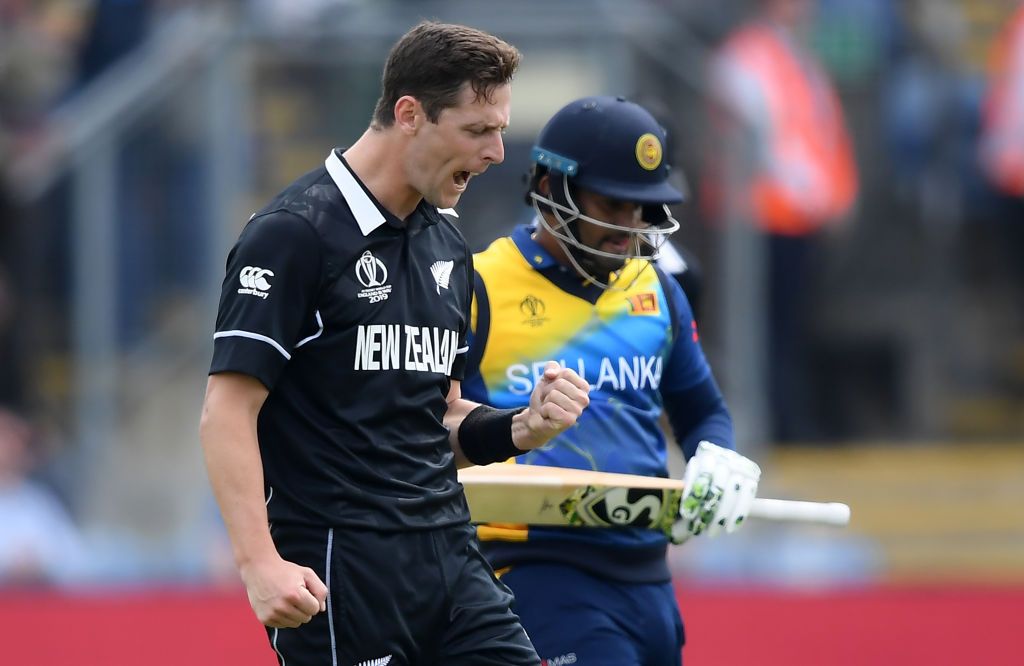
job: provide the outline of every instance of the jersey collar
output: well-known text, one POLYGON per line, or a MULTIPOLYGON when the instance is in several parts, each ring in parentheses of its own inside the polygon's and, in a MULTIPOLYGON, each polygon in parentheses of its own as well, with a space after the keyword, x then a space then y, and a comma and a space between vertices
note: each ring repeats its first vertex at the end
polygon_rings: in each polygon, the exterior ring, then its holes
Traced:
MULTIPOLYGON (((335 148, 325 160, 325 167, 348 205, 363 235, 368 235, 387 221, 376 204, 368 195, 348 165, 335 148)), ((457 212, 452 208, 441 209, 437 208, 438 213, 458 218, 457 212)), ((424 210, 430 208, 421 201, 418 207, 424 210)), ((436 221, 425 215, 428 224, 436 221)))
POLYGON ((554 284, 563 290, 593 304, 606 292, 603 288, 591 282, 583 280, 572 268, 560 264, 538 243, 532 238, 532 234, 537 229, 540 222, 535 218, 531 224, 516 227, 511 234, 511 238, 524 258, 534 270, 538 271, 554 284))
POLYGON ((533 232, 538 228, 539 221, 535 219, 532 223, 517 226, 511 235, 513 241, 523 256, 532 267, 537 270, 558 266, 557 261, 538 243, 532 237, 533 232))
POLYGON ((366 193, 348 166, 338 154, 336 150, 332 150, 325 161, 327 171, 341 192, 353 215, 363 235, 367 235, 385 223, 385 217, 366 193))

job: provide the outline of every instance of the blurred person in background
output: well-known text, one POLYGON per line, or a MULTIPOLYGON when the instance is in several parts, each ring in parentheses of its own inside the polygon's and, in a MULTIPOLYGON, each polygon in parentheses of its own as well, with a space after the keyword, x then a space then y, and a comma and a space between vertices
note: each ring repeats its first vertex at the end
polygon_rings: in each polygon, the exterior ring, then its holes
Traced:
POLYGON ((83 573, 86 562, 84 542, 77 526, 56 493, 31 476, 35 463, 32 452, 33 430, 22 416, 9 408, 0 406, 0 585, 33 585, 73 582, 83 573))
POLYGON ((1024 264, 1020 260, 1024 243, 1024 118, 1024 3, 1020 3, 991 46, 988 64, 988 80, 983 101, 979 142, 979 162, 993 192, 997 211, 1006 223, 1001 230, 1006 260, 1019 284, 1024 284, 1024 264))
POLYGON ((84 28, 85 3, 75 0, 3 0, 0 4, 0 168, 10 158, 21 153, 41 129, 41 122, 46 112, 57 102, 73 78, 75 52, 84 28))
MULTIPOLYGON (((668 666, 681 663, 684 631, 666 558, 668 543, 740 527, 756 491, 761 471, 754 462, 736 452, 731 418, 702 350, 690 304, 677 279, 655 264, 677 224, 668 207, 685 197, 667 181, 670 169, 665 152, 666 131, 646 109, 621 97, 589 97, 568 104, 545 125, 534 148, 526 198, 536 217, 474 256, 476 275, 468 367, 462 394, 501 409, 525 407, 544 359, 551 357, 580 372, 591 385, 591 402, 576 424, 544 446, 515 459, 516 464, 563 467, 657 477, 669 476, 667 443, 660 421, 664 408, 687 463, 684 476, 688 489, 680 516, 666 515, 662 531, 640 527, 578 528, 485 525, 478 528, 486 556, 516 596, 515 609, 545 662, 616 666, 668 666)), ((609 513, 652 510, 640 500, 634 505, 609 508, 609 513)))
POLYGON ((1017 9, 993 44, 989 66, 989 81, 982 111, 982 124, 980 142, 980 155, 983 168, 994 186, 1005 195, 1017 198, 1024 198, 1024 3, 1017 9))
MULTIPOLYGON (((25 259, 21 236, 27 233, 29 216, 23 208, 21 195, 15 184, 13 166, 19 158, 31 152, 46 132, 46 116, 64 93, 73 77, 75 52, 83 27, 83 3, 77 0, 1 0, 0 5, 0 264, 6 266, 15 282, 28 267, 18 265, 25 259)), ((33 233, 37 233, 36 220, 32 220, 33 233)))
MULTIPOLYGON (((1005 222, 1000 229, 1000 238, 1003 251, 1002 258, 1018 285, 1024 286, 1024 263, 1020 260, 1024 249, 1024 3, 1020 3, 990 47, 988 63, 988 79, 982 102, 978 155, 981 168, 999 219, 1005 222)), ((1013 346, 1020 350, 1023 346, 1019 335, 1013 346)), ((1012 362, 1001 367, 1015 367, 1012 362)), ((1023 350, 1017 356, 1024 356, 1023 350)))
POLYGON ((519 64, 519 50, 492 35, 463 26, 424 21, 404 35, 390 51, 371 124, 350 148, 331 150, 324 164, 298 179, 249 220, 228 257, 200 431, 208 472, 249 598, 282 664, 416 664, 538 666, 541 662, 511 607, 512 595, 498 581, 480 553, 456 467, 498 461, 536 447, 573 424, 587 402, 587 384, 573 372, 549 361, 526 409, 496 410, 461 398, 472 290, 472 255, 461 233, 443 214, 460 200, 473 176, 504 160, 503 132, 510 119, 511 79, 519 64))
POLYGON ((823 231, 841 221, 853 206, 858 188, 856 165, 840 102, 832 84, 815 55, 803 42, 815 5, 814 0, 754 0, 755 15, 732 31, 711 57, 709 75, 711 141, 702 186, 702 206, 708 219, 751 225, 767 242, 768 348, 767 383, 762 389, 770 396, 770 430, 776 442, 817 436, 807 419, 810 389, 807 385, 808 297, 815 278, 812 271, 816 242, 823 231))

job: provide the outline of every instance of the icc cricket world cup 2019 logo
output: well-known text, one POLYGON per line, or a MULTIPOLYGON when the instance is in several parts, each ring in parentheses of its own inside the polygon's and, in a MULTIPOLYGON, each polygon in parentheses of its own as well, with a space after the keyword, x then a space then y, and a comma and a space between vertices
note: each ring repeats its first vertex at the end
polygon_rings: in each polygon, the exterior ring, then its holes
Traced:
POLYGON ((545 316, 546 307, 543 301, 530 293, 520 302, 519 307, 521 313, 527 317, 521 323, 534 327, 540 326, 549 319, 545 316))
POLYGON ((355 268, 355 273, 358 280, 365 288, 357 292, 357 297, 365 299, 372 303, 387 300, 393 287, 386 283, 388 278, 387 266, 367 249, 358 259, 355 268))
POLYGON ((368 250, 361 255, 358 261, 356 268, 357 277, 362 285, 367 288, 383 285, 387 280, 388 274, 386 266, 368 250))

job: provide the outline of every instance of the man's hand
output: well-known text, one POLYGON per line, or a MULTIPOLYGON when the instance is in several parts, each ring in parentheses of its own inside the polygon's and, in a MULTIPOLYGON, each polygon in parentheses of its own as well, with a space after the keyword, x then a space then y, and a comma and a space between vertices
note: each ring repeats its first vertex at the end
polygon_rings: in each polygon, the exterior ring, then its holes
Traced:
POLYGON ((687 488, 680 504, 680 514, 672 528, 670 537, 673 543, 679 544, 694 536, 705 533, 712 537, 724 529, 730 533, 739 528, 747 516, 756 493, 761 471, 757 464, 736 452, 702 440, 698 446, 696 454, 686 463, 683 480, 687 488))
POLYGON ((314 571, 278 557, 268 562, 242 566, 240 570, 250 603, 260 622, 271 628, 294 628, 309 621, 317 613, 326 610, 327 588, 314 571))
POLYGON ((512 435, 515 446, 523 451, 527 451, 543 445, 553 437, 574 425, 585 407, 589 404, 590 385, 573 370, 561 367, 556 361, 548 361, 543 374, 532 392, 528 408, 513 418, 512 435))

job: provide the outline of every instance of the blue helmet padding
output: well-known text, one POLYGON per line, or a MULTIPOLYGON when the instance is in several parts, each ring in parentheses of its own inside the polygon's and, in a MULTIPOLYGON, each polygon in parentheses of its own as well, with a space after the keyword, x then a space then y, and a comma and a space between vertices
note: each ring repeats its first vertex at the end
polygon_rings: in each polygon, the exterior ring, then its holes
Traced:
POLYGON ((573 176, 578 172, 578 163, 574 160, 554 153, 535 146, 531 152, 531 160, 536 163, 547 167, 553 170, 573 176))

